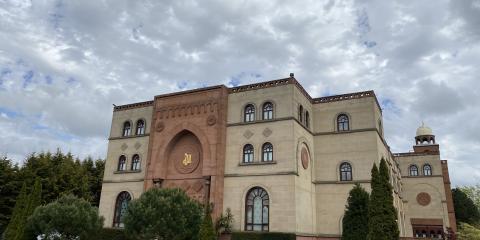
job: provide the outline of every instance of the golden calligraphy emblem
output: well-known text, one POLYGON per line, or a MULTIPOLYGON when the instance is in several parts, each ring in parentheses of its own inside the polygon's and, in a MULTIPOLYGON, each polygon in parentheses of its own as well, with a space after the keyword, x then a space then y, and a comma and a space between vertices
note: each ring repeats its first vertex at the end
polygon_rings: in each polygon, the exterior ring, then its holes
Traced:
POLYGON ((185 156, 182 162, 183 165, 186 166, 192 163, 192 155, 187 153, 185 153, 185 156))

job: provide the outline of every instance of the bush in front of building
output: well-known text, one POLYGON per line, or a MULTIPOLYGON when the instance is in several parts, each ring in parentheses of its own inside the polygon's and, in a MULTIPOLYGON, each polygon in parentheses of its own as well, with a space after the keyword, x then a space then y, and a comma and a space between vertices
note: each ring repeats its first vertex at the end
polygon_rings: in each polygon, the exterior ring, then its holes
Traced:
POLYGON ((458 227, 458 231, 456 235, 457 239, 458 240, 480 240, 480 229, 477 228, 466 223, 460 223, 458 227))
POLYGON ((103 217, 99 217, 97 208, 90 205, 90 203, 83 199, 78 198, 72 195, 66 195, 51 203, 36 208, 31 217, 28 218, 27 224, 25 230, 25 239, 36 239, 39 237, 42 239, 54 239, 77 240, 81 240, 96 239, 103 226, 103 217))
POLYGON ((127 240, 128 238, 126 237, 123 229, 111 228, 104 228, 99 232, 97 240, 127 240))
POLYGON ((130 202, 123 220, 125 227, 126 236, 131 239, 146 240, 154 239, 163 240, 194 240, 198 239, 198 234, 203 214, 203 209, 199 203, 191 198, 181 189, 164 189, 152 188, 144 193, 137 199, 130 202))
POLYGON ((350 192, 347 200, 347 204, 343 220, 342 221, 343 228, 342 236, 341 240, 364 240, 367 238, 368 230, 368 214, 369 196, 368 192, 357 183, 356 183, 354 187, 350 192))
POLYGON ((198 235, 198 240, 215 240, 217 239, 217 235, 214 228, 212 219, 211 214, 211 208, 208 204, 205 209, 205 213, 198 235))
POLYGON ((232 235, 231 240, 294 240, 296 239, 296 235, 292 233, 267 232, 233 232, 232 235))

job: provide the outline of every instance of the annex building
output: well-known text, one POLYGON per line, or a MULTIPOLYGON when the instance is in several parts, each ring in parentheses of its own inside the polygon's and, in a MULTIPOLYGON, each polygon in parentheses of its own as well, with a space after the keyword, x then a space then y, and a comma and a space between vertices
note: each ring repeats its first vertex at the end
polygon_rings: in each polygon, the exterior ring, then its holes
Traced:
POLYGON ((342 220, 348 195, 354 184, 359 183, 370 192, 371 167, 383 158, 389 165, 395 206, 398 211, 398 223, 401 237, 431 237, 440 238, 449 230, 456 231, 455 219, 450 184, 447 161, 441 159, 439 148, 431 129, 423 125, 417 129, 416 136, 412 139, 413 149, 405 153, 392 153, 384 138, 381 109, 374 92, 369 91, 315 98, 311 97, 292 75, 288 78, 229 88, 222 85, 155 96, 153 100, 114 107, 99 212, 105 219, 105 227, 123 227, 122 216, 129 201, 137 198, 149 188, 180 188, 197 201, 214 203, 213 217, 217 217, 229 207, 234 215, 234 229, 238 231, 264 231, 296 233, 301 240, 339 239, 342 233, 342 220))

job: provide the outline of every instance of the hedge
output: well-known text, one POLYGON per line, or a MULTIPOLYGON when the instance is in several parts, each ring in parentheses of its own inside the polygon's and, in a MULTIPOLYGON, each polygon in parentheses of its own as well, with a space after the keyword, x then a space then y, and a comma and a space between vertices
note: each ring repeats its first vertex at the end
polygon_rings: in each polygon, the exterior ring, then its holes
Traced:
POLYGON ((127 240, 127 238, 125 235, 123 230, 122 229, 108 228, 103 228, 99 233, 98 239, 101 240, 127 240))
POLYGON ((296 239, 296 235, 292 233, 285 233, 265 232, 233 232, 232 235, 231 240, 294 240, 296 239))

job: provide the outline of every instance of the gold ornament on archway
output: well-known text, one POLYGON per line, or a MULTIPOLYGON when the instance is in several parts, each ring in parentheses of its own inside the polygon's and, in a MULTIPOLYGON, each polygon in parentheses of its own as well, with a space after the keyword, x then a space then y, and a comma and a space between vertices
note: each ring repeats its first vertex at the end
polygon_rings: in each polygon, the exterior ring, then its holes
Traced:
POLYGON ((185 153, 184 156, 185 154, 185 156, 182 162, 183 165, 186 166, 192 163, 192 154, 185 153))

